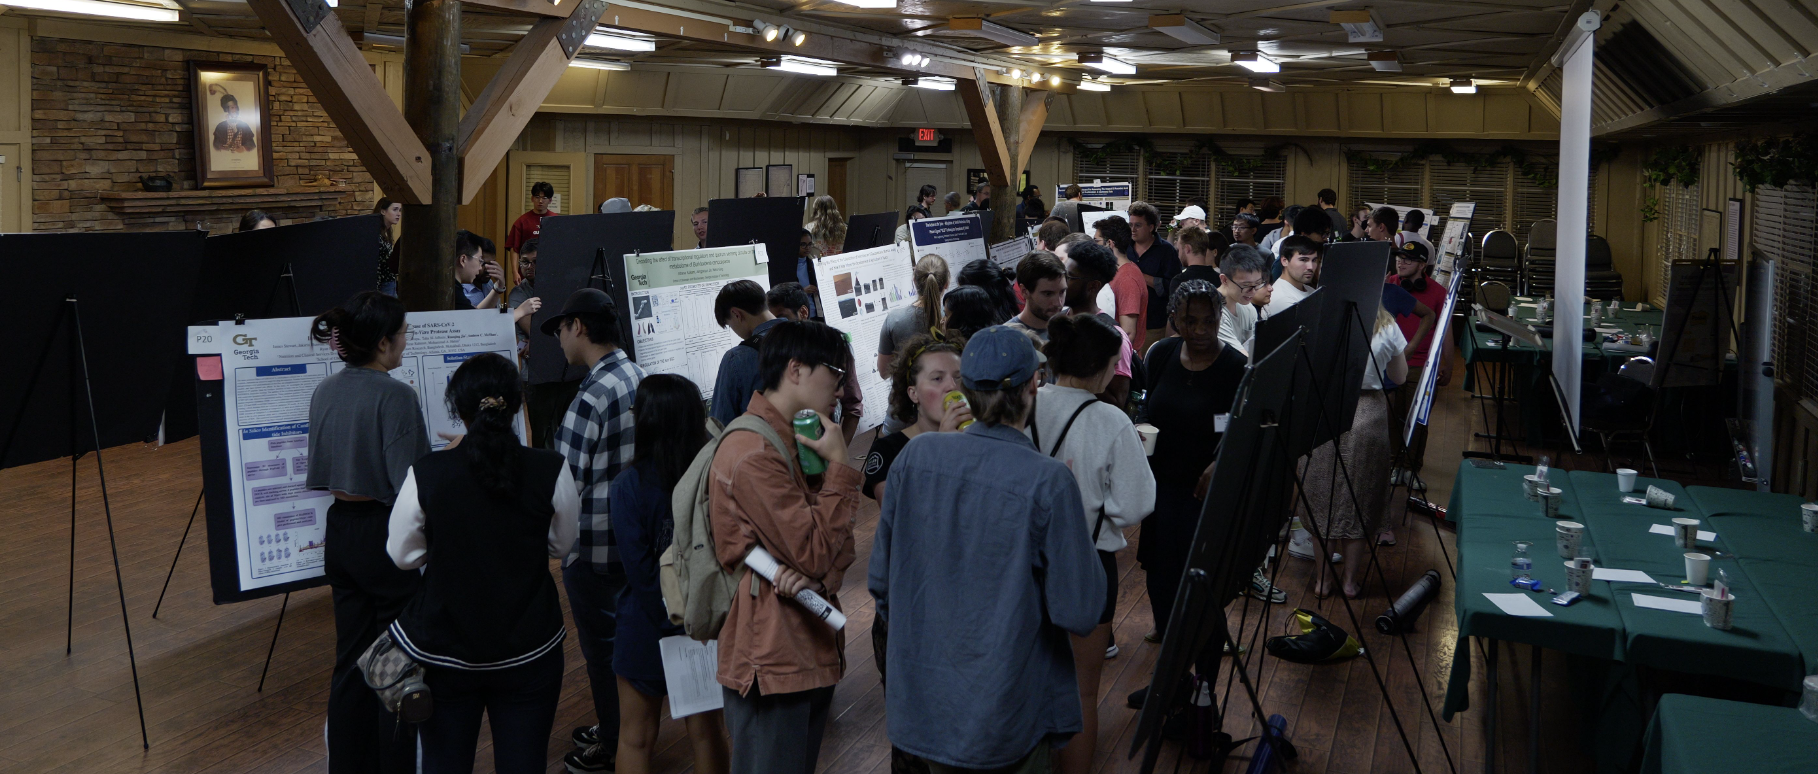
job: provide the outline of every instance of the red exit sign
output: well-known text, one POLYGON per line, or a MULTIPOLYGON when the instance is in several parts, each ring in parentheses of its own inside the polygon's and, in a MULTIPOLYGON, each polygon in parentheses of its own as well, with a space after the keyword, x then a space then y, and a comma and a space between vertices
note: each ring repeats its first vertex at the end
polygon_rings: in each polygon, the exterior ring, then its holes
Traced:
POLYGON ((933 128, 917 128, 915 131, 915 141, 918 143, 938 143, 940 138, 937 130, 933 128))

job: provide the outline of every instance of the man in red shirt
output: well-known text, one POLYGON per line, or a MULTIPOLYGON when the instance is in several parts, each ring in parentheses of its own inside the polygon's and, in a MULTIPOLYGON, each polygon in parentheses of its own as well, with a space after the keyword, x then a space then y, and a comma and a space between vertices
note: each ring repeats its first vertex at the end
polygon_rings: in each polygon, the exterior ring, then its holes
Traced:
MULTIPOLYGON (((1407 379, 1391 394, 1392 416, 1403 422, 1412 406, 1414 394, 1428 364, 1432 332, 1437 323, 1437 314, 1443 310, 1448 290, 1442 284, 1426 276, 1430 256, 1425 245, 1418 242, 1409 242, 1394 250, 1396 271, 1386 276, 1385 283, 1398 285, 1412 295, 1417 303, 1413 313, 1396 315, 1396 320, 1409 344, 1406 354, 1409 369, 1407 379)), ((1417 424, 1408 455, 1408 473, 1417 475, 1422 466, 1427 426, 1417 424)), ((1436 383, 1443 386, 1449 382, 1449 348, 1442 343, 1442 352, 1436 365, 1440 369, 1436 383)), ((1399 441, 1402 434, 1398 431, 1392 435, 1399 441)))
POLYGON ((1094 225, 1097 243, 1113 251, 1119 268, 1110 285, 1116 302, 1116 322, 1130 340, 1138 358, 1145 352, 1148 313, 1149 287, 1141 270, 1130 257, 1134 249, 1133 233, 1127 220, 1116 215, 1097 221, 1094 225))
POLYGON ((544 217, 554 214, 548 208, 554 197, 553 185, 540 181, 533 184, 531 191, 532 210, 525 213, 518 218, 509 229, 505 246, 508 251, 515 255, 526 241, 540 238, 541 223, 544 217))

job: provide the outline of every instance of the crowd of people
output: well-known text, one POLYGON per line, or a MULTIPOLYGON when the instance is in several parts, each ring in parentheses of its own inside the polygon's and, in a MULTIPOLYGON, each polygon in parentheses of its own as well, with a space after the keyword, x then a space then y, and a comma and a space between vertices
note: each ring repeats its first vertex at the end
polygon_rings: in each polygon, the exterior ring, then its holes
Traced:
MULTIPOLYGON (((414 390, 385 376, 403 353, 404 306, 395 297, 397 203, 381 200, 380 286, 317 318, 311 332, 348 365, 321 382, 310 405, 309 488, 329 491, 327 574, 335 598, 336 654, 327 733, 331 771, 410 771, 443 772, 470 772, 483 716, 499 772, 543 771, 562 681, 562 643, 569 634, 547 559, 557 558, 597 723, 573 730, 569 772, 649 772, 667 685, 658 643, 675 635, 716 640, 723 708, 686 717, 695 771, 813 774, 835 687, 845 675, 844 635, 792 598, 808 589, 837 604, 857 554, 855 520, 863 497, 880 508, 865 585, 877 604, 871 629, 895 771, 1090 771, 1096 750, 1101 665, 1121 652, 1111 632, 1131 528, 1143 528, 1134 558, 1144 568, 1154 644, 1164 638, 1230 413, 1254 350, 1257 324, 1312 294, 1328 242, 1372 238, 1396 243, 1370 345, 1376 366, 1364 378, 1351 431, 1310 454, 1295 543, 1320 567, 1313 594, 1358 596, 1366 540, 1394 544, 1383 518, 1390 481, 1414 481, 1425 441, 1418 436, 1395 471, 1390 413, 1405 410, 1421 370, 1449 366, 1427 346, 1446 289, 1426 276, 1431 255, 1417 212, 1404 221, 1389 207, 1348 222, 1327 189, 1309 206, 1244 201, 1218 229, 1205 202, 1190 203, 1165 225, 1158 209, 1141 201, 1079 233, 1076 189, 1050 211, 1031 187, 1017 209, 1033 220, 1036 248, 1008 271, 988 259, 957 266, 925 254, 912 267, 915 302, 890 309, 875 352, 855 352, 847 337, 820 319, 813 262, 841 249, 846 221, 830 197, 816 198, 803 225, 795 283, 728 282, 714 298, 714 319, 740 340, 722 355, 710 397, 687 377, 648 373, 625 352, 617 304, 599 289, 576 290, 554 316, 532 330, 540 227, 553 191, 543 182, 505 240, 520 282, 507 290, 491 240, 461 231, 454 282, 464 305, 512 308, 521 343, 547 334, 586 377, 568 385, 527 385, 516 362, 491 354, 469 359, 449 379, 446 402, 467 433, 433 454, 414 390), (404 725, 361 676, 361 654, 393 645, 421 665, 434 708, 426 722, 404 725), (711 553, 728 591, 710 632, 684 627, 663 572, 688 544, 711 553), (861 460, 847 451, 867 409, 886 417, 861 460), (860 361, 890 383, 868 408, 857 377, 860 361), (1355 502, 1327 472, 1341 458, 1361 489, 1355 502), (774 578, 743 570, 756 548, 776 558, 774 578), (526 410, 537 449, 520 445, 511 420, 526 410), (682 515, 706 521, 706 541, 677 534, 682 515), (1317 530, 1336 553, 1304 551, 1305 531, 1317 530)), ((1267 603, 1287 598, 1259 569, 1248 592, 1267 603)), ((939 191, 924 186, 906 220, 931 217, 939 191)), ((966 201, 947 196, 952 213, 989 208, 988 186, 966 201)), ((706 243, 707 211, 690 217, 697 244, 706 243)), ((1195 660, 1203 676, 1222 654, 1195 660)))

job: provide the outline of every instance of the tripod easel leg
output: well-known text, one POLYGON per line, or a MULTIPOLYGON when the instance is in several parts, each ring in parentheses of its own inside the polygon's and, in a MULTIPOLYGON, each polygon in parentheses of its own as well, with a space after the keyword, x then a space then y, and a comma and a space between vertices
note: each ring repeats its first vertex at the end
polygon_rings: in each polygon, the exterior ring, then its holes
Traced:
POLYGON ((286 592, 282 601, 279 616, 275 626, 272 640, 268 650, 268 655, 261 673, 261 677, 256 692, 262 692, 263 687, 275 649, 275 647, 287 607, 290 594, 286 592))
MULTIPOLYGON (((76 540, 75 542, 76 519, 77 467, 80 454, 72 454, 71 459, 70 527, 70 542, 69 584, 67 604, 66 643, 66 657, 73 654, 73 595, 76 540)), ((72 437, 72 450, 76 446, 72 437)))
POLYGON ((156 619, 162 603, 169 586, 186 540, 203 499, 203 493, 199 492, 197 501, 176 550, 170 569, 153 612, 152 617, 156 619))

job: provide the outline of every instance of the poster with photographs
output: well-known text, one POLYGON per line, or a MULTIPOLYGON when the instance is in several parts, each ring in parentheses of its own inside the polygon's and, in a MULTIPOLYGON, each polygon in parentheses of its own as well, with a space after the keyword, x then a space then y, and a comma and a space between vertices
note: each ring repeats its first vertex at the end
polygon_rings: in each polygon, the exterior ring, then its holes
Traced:
POLYGON ((767 289, 769 285, 767 248, 760 244, 627 255, 623 256, 634 349, 639 364, 649 373, 681 374, 696 383, 705 399, 711 400, 720 360, 741 339, 729 328, 718 325, 713 306, 721 287, 736 280, 750 280, 767 289))
POLYGON ((192 120, 196 149, 197 185, 201 188, 270 186, 275 184, 271 145, 270 108, 266 65, 241 62, 207 62, 189 61, 192 98, 192 120))
MULTIPOLYGON (((894 244, 824 257, 816 260, 816 276, 822 278, 818 291, 826 322, 848 335, 854 353, 857 379, 868 406, 872 405, 872 396, 888 396, 890 388, 887 375, 877 373, 875 355, 884 323, 892 311, 910 307, 917 301, 908 244, 894 244)), ((868 409, 860 419, 858 433, 881 425, 887 412, 868 409)), ((888 401, 880 399, 879 406, 888 401)))

